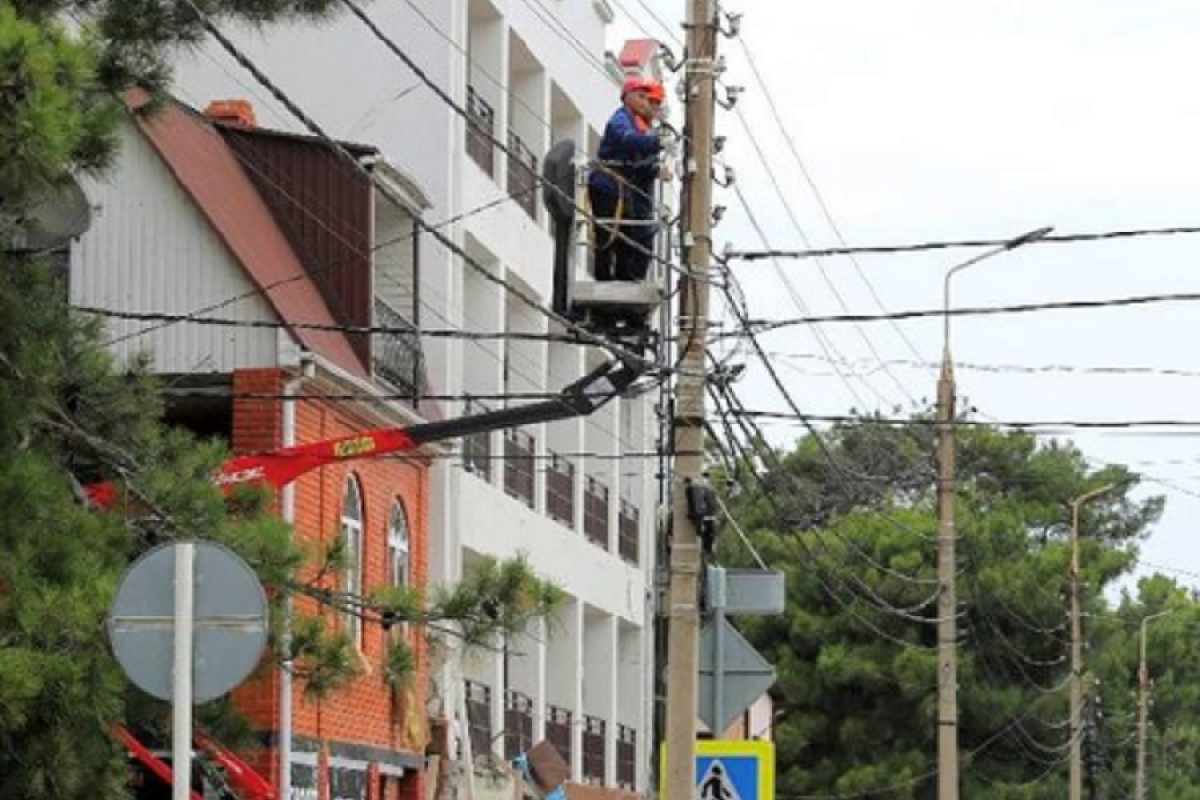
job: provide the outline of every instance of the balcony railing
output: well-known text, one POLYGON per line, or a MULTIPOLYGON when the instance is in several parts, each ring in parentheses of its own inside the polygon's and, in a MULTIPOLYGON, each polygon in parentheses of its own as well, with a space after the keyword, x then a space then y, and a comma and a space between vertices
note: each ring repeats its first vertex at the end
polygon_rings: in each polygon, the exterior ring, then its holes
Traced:
POLYGON ((508 134, 509 152, 507 174, 507 191, 514 201, 528 213, 530 217, 537 220, 537 179, 538 159, 518 135, 510 130, 508 134))
POLYGON ((574 526, 575 465, 567 459, 551 451, 546 477, 546 515, 570 527, 574 526))
MULTIPOLYGON (((491 477, 492 454, 491 433, 486 431, 465 436, 463 442, 463 456, 465 468, 485 481, 490 481, 491 477)), ((465 412, 469 415, 481 413, 487 410, 486 406, 476 401, 468 401, 465 412)))
POLYGON ((609 519, 608 515, 609 489, 592 476, 588 476, 585 489, 584 500, 584 533, 589 540, 603 548, 607 548, 609 540, 609 519))
POLYGON ((582 774, 585 781, 603 783, 605 778, 606 723, 605 719, 585 714, 582 736, 582 774))
POLYGON ((494 177, 494 160, 495 110, 471 87, 467 89, 467 115, 466 150, 472 159, 489 176, 494 177))
POLYGON ((376 325, 389 331, 375 334, 372 351, 375 375, 390 384, 401 394, 416 400, 420 394, 423 360, 419 331, 413 324, 383 300, 376 298, 374 304, 376 325))
POLYGON ((567 764, 572 764, 571 728, 572 724, 572 714, 570 710, 553 705, 548 705, 545 727, 545 737, 555 748, 567 764))
POLYGON ((638 507, 626 499, 620 501, 618 533, 619 540, 618 547, 621 558, 634 565, 638 564, 640 544, 640 512, 638 507))
POLYGON ((617 729, 616 758, 616 779, 619 787, 631 791, 636 789, 637 731, 629 726, 618 724, 617 729))
POLYGON ((519 691, 509 690, 505 694, 505 757, 510 760, 531 749, 533 742, 533 710, 531 698, 519 691))
POLYGON ((476 681, 466 680, 465 684, 468 730, 474 759, 491 755, 492 737, 491 712, 491 687, 476 681))
POLYGON ((534 505, 534 477, 533 460, 535 441, 531 435, 518 429, 511 429, 505 432, 504 444, 505 470, 504 484, 506 492, 532 508, 534 505))

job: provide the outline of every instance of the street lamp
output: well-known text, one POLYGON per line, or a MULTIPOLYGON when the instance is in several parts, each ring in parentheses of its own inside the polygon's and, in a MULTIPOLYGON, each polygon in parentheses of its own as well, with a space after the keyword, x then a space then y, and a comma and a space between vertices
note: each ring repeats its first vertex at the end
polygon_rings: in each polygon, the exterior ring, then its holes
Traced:
POLYGON ((1173 608, 1148 615, 1142 619, 1140 627, 1140 637, 1138 679, 1138 730, 1135 800, 1146 800, 1147 792, 1146 749, 1148 704, 1148 699, 1150 686, 1147 659, 1147 646, 1146 641, 1147 623, 1154 619, 1173 613, 1173 608))
POLYGON ((937 725, 938 769, 938 800, 958 800, 958 750, 957 664, 956 657, 957 624, 955 520, 955 384, 951 354, 950 291, 952 278, 957 274, 991 257, 1039 240, 1049 234, 1054 228, 1044 227, 1026 233, 950 268, 945 274, 943 286, 943 356, 937 388, 936 428, 938 436, 938 470, 937 491, 938 509, 937 572, 939 589, 938 612, 938 710, 937 725))
POLYGON ((1080 510, 1083 505, 1116 488, 1116 484, 1110 483, 1079 496, 1071 501, 1072 519, 1070 543, 1071 657, 1069 733, 1070 756, 1069 765, 1069 800, 1082 800, 1082 738, 1081 734, 1083 685, 1082 674, 1081 589, 1079 550, 1080 526, 1080 510))

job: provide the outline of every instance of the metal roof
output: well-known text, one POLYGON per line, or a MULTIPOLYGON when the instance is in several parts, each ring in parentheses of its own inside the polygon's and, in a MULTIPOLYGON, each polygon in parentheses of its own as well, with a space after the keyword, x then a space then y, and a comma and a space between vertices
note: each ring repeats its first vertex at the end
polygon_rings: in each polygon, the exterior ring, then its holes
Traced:
MULTIPOLYGON (((235 154, 210 119, 172 100, 151 106, 148 94, 138 89, 126 94, 126 103, 137 125, 179 183, 285 324, 306 323, 334 325, 338 323, 303 263, 235 154)), ((301 346, 320 354, 351 374, 367 378, 369 371, 344 332, 289 327, 289 331, 301 346)))

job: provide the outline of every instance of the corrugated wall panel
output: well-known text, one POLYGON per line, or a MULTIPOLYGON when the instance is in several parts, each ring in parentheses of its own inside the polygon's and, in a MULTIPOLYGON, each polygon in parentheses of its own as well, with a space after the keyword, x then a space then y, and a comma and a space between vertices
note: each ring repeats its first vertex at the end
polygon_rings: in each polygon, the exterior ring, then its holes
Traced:
MULTIPOLYGON (((244 131, 226 127, 220 129, 292 244, 338 322, 353 326, 369 326, 372 322, 371 269, 371 189, 367 179, 319 142, 262 132, 244 131)), ((370 362, 370 343, 367 335, 350 335, 351 344, 366 364, 370 362)))
MULTIPOLYGON (((130 125, 124 127, 119 164, 101 181, 87 181, 84 188, 95 210, 92 228, 75 247, 72 256, 71 303, 123 311, 204 315, 246 321, 278 321, 276 316, 150 146, 130 125)), ((169 324, 109 319, 107 323, 116 356, 125 360, 144 350, 152 354, 154 371, 171 373, 228 372, 237 367, 274 366, 277 362, 277 331, 270 328, 223 327, 183 323, 169 324)))

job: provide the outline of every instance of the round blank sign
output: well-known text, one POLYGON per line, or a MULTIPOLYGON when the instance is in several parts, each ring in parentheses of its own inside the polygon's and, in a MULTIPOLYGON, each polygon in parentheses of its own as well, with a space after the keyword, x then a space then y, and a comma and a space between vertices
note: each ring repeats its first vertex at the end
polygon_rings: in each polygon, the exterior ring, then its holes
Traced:
MULTIPOLYGON (((193 702, 199 704, 221 696, 242 682, 256 665, 267 639, 267 603, 262 585, 248 565, 228 548, 211 542, 192 541, 195 549, 193 583, 194 591, 193 638, 192 650, 193 702)), ((114 654, 133 683, 148 694, 164 700, 172 700, 175 615, 174 611, 175 551, 179 543, 168 543, 150 550, 137 559, 124 576, 110 608, 107 623, 114 654)))

